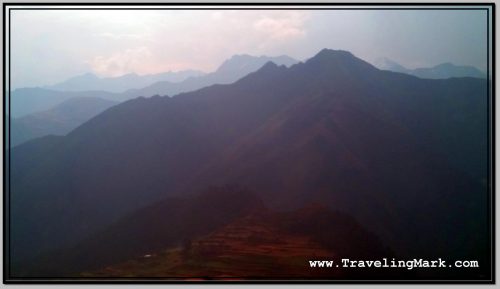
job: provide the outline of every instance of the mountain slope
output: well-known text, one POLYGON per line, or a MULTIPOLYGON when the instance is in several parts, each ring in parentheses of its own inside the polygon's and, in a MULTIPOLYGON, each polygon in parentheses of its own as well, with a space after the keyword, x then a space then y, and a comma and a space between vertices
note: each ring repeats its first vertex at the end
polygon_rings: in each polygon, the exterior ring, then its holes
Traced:
POLYGON ((95 97, 77 97, 65 101, 48 110, 28 115, 23 117, 11 119, 10 129, 11 139, 11 145, 15 146, 26 141, 36 138, 48 135, 64 135, 83 123, 117 103, 112 101, 95 97))
POLYGON ((460 258, 487 258, 487 186, 480 181, 485 179, 487 155, 482 146, 486 138, 487 81, 473 78, 431 80, 380 70, 344 51, 323 50, 308 61, 288 68, 269 63, 257 71, 230 85, 215 85, 171 98, 165 97, 139 98, 114 106, 50 145, 44 138, 12 149, 11 228, 12 257, 21 262, 47 251, 75 244, 129 213, 170 196, 193 194, 210 186, 229 183, 237 184, 256 192, 272 208, 295 208, 312 201, 321 202, 337 210, 348 212, 402 256, 446 256, 460 258), (470 157, 475 166, 451 161, 471 151, 477 152, 470 157), (448 147, 449 140, 463 140, 448 147))

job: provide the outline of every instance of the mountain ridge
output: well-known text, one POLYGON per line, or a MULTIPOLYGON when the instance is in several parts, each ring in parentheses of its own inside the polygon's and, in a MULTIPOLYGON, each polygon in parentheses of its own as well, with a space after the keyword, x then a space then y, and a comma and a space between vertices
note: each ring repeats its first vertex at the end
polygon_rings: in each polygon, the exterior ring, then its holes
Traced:
POLYGON ((75 97, 63 101, 63 102, 48 110, 30 114, 19 118, 10 118, 11 145, 15 146, 32 139, 48 135, 64 135, 81 124, 112 106, 117 104, 117 102, 112 101, 96 97, 75 97))
POLYGON ((184 70, 180 71, 171 71, 153 74, 139 75, 135 73, 130 73, 115 77, 104 77, 102 78, 90 72, 70 78, 64 81, 52 85, 44 86, 43 88, 56 90, 69 91, 80 91, 99 90, 117 93, 125 92, 126 90, 131 89, 144 87, 158 81, 163 81, 180 82, 190 77, 194 77, 203 75, 203 72, 195 70, 184 70))
POLYGON ((487 76, 486 74, 475 67, 471 66, 463 65, 456 65, 449 62, 441 63, 431 67, 422 67, 413 69, 409 69, 392 60, 385 58, 381 58, 375 61, 375 66, 381 69, 413 75, 421 78, 436 79, 444 79, 454 77, 467 77, 486 78, 487 76))
POLYGON ((193 194, 208 186, 235 183, 258 193, 267 205, 280 208, 290 208, 312 201, 323 203, 334 209, 352 212, 357 220, 401 254, 446 253, 455 257, 474 256, 475 248, 483 248, 484 210, 487 189, 480 184, 486 155, 475 154, 471 160, 478 165, 470 166, 449 161, 467 151, 479 151, 486 134, 486 81, 472 78, 439 80, 429 80, 377 69, 361 60, 327 49, 319 57, 331 56, 327 62, 313 58, 288 68, 271 64, 231 84, 215 85, 174 97, 137 98, 115 106, 87 122, 59 140, 57 154, 48 156, 32 142, 21 151, 12 149, 12 163, 25 158, 38 162, 38 167, 14 172, 12 177, 21 187, 13 187, 13 219, 22 220, 13 234, 17 241, 16 256, 32 256, 32 242, 23 245, 22 231, 33 232, 31 240, 36 240, 40 250, 72 243, 128 213, 170 196, 193 194), (48 240, 35 230, 41 225, 40 215, 51 222, 48 240), (78 213, 67 207, 71 202, 80 204, 78 213), (67 212, 66 220, 60 220, 54 212, 67 212), (65 192, 54 201, 53 191, 65 192), (474 236, 462 236, 461 232, 476 232, 474 236), (51 168, 52 175, 46 174, 44 168, 51 168), (455 115, 464 116, 457 121, 455 115))
POLYGON ((180 82, 158 81, 144 87, 133 89, 129 89, 120 93, 101 90, 69 91, 63 91, 46 88, 34 87, 36 88, 19 88, 12 91, 10 96, 11 100, 11 111, 10 115, 14 117, 21 117, 33 113, 47 110, 60 103, 71 98, 92 96, 120 102, 142 96, 149 97, 156 95, 166 95, 173 96, 180 93, 192 91, 216 84, 229 84, 248 74, 257 70, 268 61, 275 61, 281 64, 290 65, 298 61, 285 56, 273 57, 262 56, 256 57, 247 55, 242 63, 241 60, 228 59, 224 62, 226 67, 231 68, 227 72, 217 70, 211 73, 204 74, 203 76, 189 77, 180 82), (244 65, 243 69, 238 70, 238 63, 244 65))

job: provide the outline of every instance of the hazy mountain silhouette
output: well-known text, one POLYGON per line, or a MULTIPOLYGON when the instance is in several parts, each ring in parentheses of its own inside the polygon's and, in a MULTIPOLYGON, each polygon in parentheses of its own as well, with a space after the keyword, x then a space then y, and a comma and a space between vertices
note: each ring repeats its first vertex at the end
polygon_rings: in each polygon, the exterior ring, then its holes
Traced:
POLYGON ((454 77, 466 77, 487 78, 486 74, 476 68, 472 66, 458 66, 451 63, 444 63, 434 66, 435 67, 410 69, 406 68, 392 60, 385 58, 380 58, 374 64, 380 69, 409 74, 422 78, 435 79, 444 79, 454 77))
POLYGON ((14 118, 22 117, 34 113, 36 113, 48 110, 64 102, 73 98, 94 97, 112 100, 118 100, 117 94, 103 91, 87 91, 79 92, 59 91, 42 88, 20 88, 11 91, 10 98, 11 103, 10 106, 10 115, 14 118))
POLYGON ((36 138, 48 135, 65 135, 73 129, 110 107, 118 103, 117 102, 95 97, 78 97, 69 99, 54 107, 48 110, 31 114, 23 117, 11 119, 10 127, 11 145, 15 146, 26 141, 36 138))
POLYGON ((437 79, 441 78, 460 77, 467 77, 486 78, 486 74, 482 72, 476 68, 471 66, 458 66, 451 63, 443 63, 430 68, 418 68, 412 70, 411 74, 423 78, 430 78, 437 79))
POLYGON ((235 55, 227 60, 214 72, 198 77, 189 78, 184 81, 177 83, 172 83, 168 81, 158 82, 141 89, 128 91, 128 93, 143 96, 164 95, 168 95, 172 96, 181 93, 195 90, 215 84, 229 84, 257 70, 270 61, 278 65, 284 65, 288 67, 298 62, 297 60, 287 56, 272 57, 264 56, 257 57, 248 55, 235 55))
POLYGON ((194 70, 183 70, 185 71, 157 73, 159 74, 138 75, 134 73, 127 74, 117 77, 109 77, 101 78, 91 73, 87 73, 82 75, 76 76, 57 84, 44 87, 48 89, 67 91, 87 91, 92 90, 114 92, 123 92, 130 89, 136 89, 144 87, 160 81, 179 82, 191 77, 195 77, 203 75, 203 72, 194 70))
MULTIPOLYGON (((12 91, 10 96, 11 102, 11 111, 10 115, 13 117, 21 117, 33 113, 47 110, 57 105, 66 100, 77 97, 87 97, 91 96, 120 102, 141 96, 149 97, 155 95, 168 95, 172 96, 179 93, 195 90, 215 84, 231 83, 263 66, 266 62, 271 61, 288 66, 298 61, 287 56, 271 57, 263 56, 257 57, 246 55, 236 55, 223 63, 215 72, 200 76, 194 77, 190 77, 181 82, 159 81, 145 87, 138 89, 130 89, 120 93, 101 90, 91 90, 92 83, 97 81, 97 77, 91 74, 87 74, 68 81, 68 83, 57 86, 57 89, 52 88, 20 88, 12 91), (82 91, 70 91, 73 85, 83 89, 88 83, 89 89, 82 91), (60 91, 64 88, 69 88, 68 90, 60 91), (81 86, 74 83, 81 83, 81 86)), ((119 78, 107 79, 101 79, 102 86, 106 86, 119 85, 123 82, 127 82, 129 78, 136 78, 136 76, 130 74, 119 78)), ((164 77, 163 73, 158 75, 153 75, 149 78, 139 77, 144 80, 152 80, 158 77, 164 77)), ((135 85, 136 82, 130 81, 135 85)), ((173 76, 168 76, 172 79, 173 76)), ((96 84, 93 86, 100 86, 96 84)))
POLYGON ((73 245, 130 213, 167 197, 193 194, 212 185, 235 183, 256 192, 273 209, 297 208, 309 202, 320 202, 334 209, 349 213, 401 256, 440 257, 489 260, 487 243, 488 191, 486 183, 487 151, 487 80, 477 78, 425 79, 378 69, 346 52, 325 49, 307 61, 288 68, 271 63, 230 85, 215 85, 173 97, 138 98, 115 106, 93 118, 64 137, 39 139, 13 148, 11 158, 11 255, 22 269, 23 261, 46 251, 73 245))
POLYGON ((411 74, 407 72, 411 70, 406 68, 400 64, 396 62, 395 61, 385 57, 383 57, 376 59, 373 63, 373 65, 382 70, 388 70, 396 72, 411 74))

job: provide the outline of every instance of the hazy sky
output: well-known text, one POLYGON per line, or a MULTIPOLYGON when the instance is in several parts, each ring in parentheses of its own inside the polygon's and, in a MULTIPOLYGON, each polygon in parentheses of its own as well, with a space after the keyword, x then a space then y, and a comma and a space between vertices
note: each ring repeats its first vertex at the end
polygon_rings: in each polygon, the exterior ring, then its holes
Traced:
POLYGON ((282 11, 258 10, 221 11, 211 10, 170 11, 166 10, 142 11, 121 10, 105 11, 78 10, 66 11, 44 10, 13 10, 11 14, 11 68, 13 88, 27 86, 40 86, 55 83, 85 72, 92 72, 100 76, 116 76, 133 72, 140 74, 156 73, 170 70, 199 69, 207 72, 212 71, 224 60, 235 54, 267 55, 274 56, 285 54, 301 60, 309 58, 323 48, 344 49, 367 61, 373 61, 381 57, 387 57, 410 68, 435 65, 444 62, 451 62, 462 65, 474 65, 482 70, 486 70, 486 11, 476 10, 448 10, 444 11, 412 10, 325 10, 321 11, 295 10, 282 11))

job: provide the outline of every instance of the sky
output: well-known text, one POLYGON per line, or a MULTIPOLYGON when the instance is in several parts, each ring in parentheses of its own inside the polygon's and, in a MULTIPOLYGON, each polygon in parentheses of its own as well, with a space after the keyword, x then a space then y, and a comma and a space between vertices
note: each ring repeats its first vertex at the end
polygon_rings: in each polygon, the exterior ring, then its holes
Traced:
POLYGON ((270 56, 287 55, 303 61, 325 48, 347 50, 366 61, 373 62, 382 57, 387 57, 409 68, 426 67, 446 62, 451 62, 458 65, 473 65, 484 71, 487 67, 487 19, 485 10, 151 10, 12 10, 11 15, 11 79, 13 88, 51 85, 80 74, 91 72, 101 77, 112 77, 130 73, 147 74, 188 69, 196 69, 208 72, 214 71, 223 61, 235 54, 266 55, 270 56))

